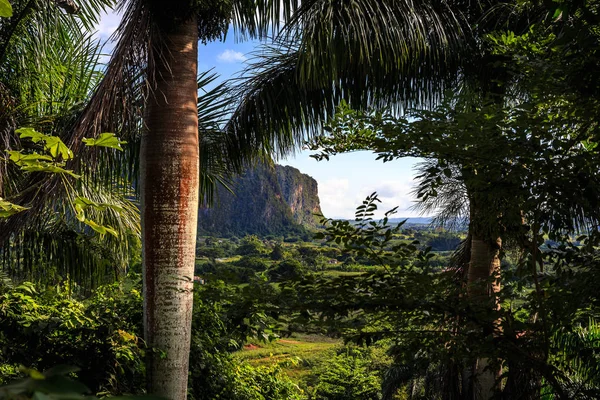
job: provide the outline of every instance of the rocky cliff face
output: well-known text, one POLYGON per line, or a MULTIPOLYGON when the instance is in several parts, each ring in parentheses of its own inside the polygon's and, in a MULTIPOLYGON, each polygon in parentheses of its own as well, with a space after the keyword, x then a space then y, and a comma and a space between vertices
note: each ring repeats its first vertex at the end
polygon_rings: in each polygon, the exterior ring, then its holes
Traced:
POLYGON ((276 172, 277 178, 283 198, 288 205, 296 222, 305 226, 313 228, 319 225, 319 218, 314 214, 322 214, 318 194, 318 186, 316 181, 308 175, 302 173, 297 169, 290 166, 284 166, 276 165, 276 172))
POLYGON ((273 167, 262 165, 248 170, 243 174, 235 178, 232 187, 234 195, 223 188, 218 189, 216 203, 211 209, 200 209, 198 226, 200 234, 242 236, 246 234, 303 235, 306 228, 316 227, 318 221, 312 214, 320 211, 316 180, 294 168, 278 166, 273 167))

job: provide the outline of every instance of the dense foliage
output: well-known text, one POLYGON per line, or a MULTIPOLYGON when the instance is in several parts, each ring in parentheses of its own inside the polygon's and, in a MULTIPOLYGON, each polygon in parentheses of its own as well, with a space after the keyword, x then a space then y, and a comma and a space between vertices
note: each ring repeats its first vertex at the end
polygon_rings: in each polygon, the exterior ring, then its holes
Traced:
MULTIPOLYGON (((89 298, 77 300, 74 292, 77 288, 60 287, 56 289, 43 290, 30 283, 25 282, 15 287, 4 286, 0 295, 1 348, 0 357, 1 383, 6 383, 21 375, 23 364, 42 372, 62 363, 74 368, 77 380, 97 395, 143 393, 145 372, 144 353, 161 349, 147 349, 141 337, 142 310, 139 277, 134 275, 124 282, 101 287, 89 298)), ((201 290, 195 295, 194 320, 194 333, 190 357, 190 392, 193 399, 209 399, 220 398, 246 400, 295 398, 301 392, 275 365, 256 369, 250 366, 234 362, 230 352, 238 349, 248 335, 258 335, 263 329, 260 315, 252 317, 252 310, 241 309, 239 303, 235 303, 236 289, 215 286, 201 290)))

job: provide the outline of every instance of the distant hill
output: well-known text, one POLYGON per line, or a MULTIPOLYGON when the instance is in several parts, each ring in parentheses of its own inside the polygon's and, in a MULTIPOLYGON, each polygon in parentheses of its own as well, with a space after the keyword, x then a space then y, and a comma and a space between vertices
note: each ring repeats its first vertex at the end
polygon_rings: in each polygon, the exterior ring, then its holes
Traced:
POLYGON ((306 235, 306 228, 314 228, 319 224, 313 213, 321 213, 318 195, 317 182, 311 177, 292 167, 259 165, 246 171, 241 175, 235 178, 233 184, 234 195, 223 188, 218 189, 215 207, 199 209, 198 233, 205 235, 228 235, 243 236, 247 234, 272 235, 306 235))
POLYGON ((410 224, 417 225, 427 225, 431 224, 433 218, 429 217, 407 217, 405 218, 391 218, 390 217, 389 222, 394 223, 399 223, 405 220, 406 220, 406 225, 410 224))

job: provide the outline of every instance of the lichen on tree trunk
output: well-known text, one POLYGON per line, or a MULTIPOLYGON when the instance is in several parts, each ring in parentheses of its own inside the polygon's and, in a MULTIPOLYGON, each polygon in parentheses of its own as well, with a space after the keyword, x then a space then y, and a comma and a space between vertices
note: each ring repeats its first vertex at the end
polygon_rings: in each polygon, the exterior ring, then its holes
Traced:
POLYGON ((153 53, 156 67, 154 89, 148 100, 141 150, 141 185, 144 305, 144 327, 145 339, 149 348, 147 375, 149 392, 174 400, 186 399, 193 298, 193 279, 198 208, 199 170, 198 124, 197 115, 197 50, 198 31, 196 19, 191 17, 163 35, 162 40, 153 53))

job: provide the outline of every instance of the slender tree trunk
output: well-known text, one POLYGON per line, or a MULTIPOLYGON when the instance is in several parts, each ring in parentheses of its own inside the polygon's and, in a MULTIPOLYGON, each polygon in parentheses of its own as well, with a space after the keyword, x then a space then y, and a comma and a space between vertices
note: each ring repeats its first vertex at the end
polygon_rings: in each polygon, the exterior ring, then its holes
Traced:
MULTIPOLYGON (((500 309, 498 294, 500 290, 500 252, 502 245, 501 238, 493 234, 494 228, 481 223, 485 209, 472 195, 470 203, 471 209, 471 254, 467 278, 467 289, 470 302, 475 310, 479 315, 479 320, 481 321, 484 335, 496 335, 500 328, 499 321, 488 320, 489 313, 500 309)), ((471 391, 473 400, 490 400, 494 395, 498 378, 500 373, 499 369, 491 366, 491 360, 487 358, 481 358, 476 361, 471 378, 471 391)))
POLYGON ((141 183, 144 307, 144 332, 149 351, 147 374, 149 392, 174 400, 186 400, 193 297, 193 282, 198 206, 199 174, 199 155, 197 105, 197 42, 198 38, 197 21, 193 18, 180 24, 163 35, 163 42, 153 61, 157 67, 155 90, 149 98, 141 149, 141 183))

